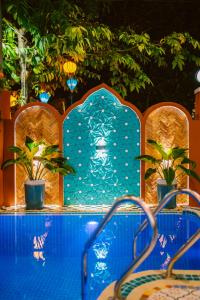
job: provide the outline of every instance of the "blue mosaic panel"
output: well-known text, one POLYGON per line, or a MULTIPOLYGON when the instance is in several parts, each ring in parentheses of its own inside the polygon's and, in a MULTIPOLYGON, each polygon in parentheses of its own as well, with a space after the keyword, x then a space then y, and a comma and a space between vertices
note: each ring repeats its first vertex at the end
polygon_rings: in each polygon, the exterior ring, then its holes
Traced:
POLYGON ((64 155, 68 158, 70 163, 76 169, 76 175, 69 175, 64 178, 64 204, 67 205, 99 205, 103 204, 107 205, 111 205, 116 198, 125 194, 129 194, 140 195, 140 162, 135 160, 134 157, 140 154, 140 121, 136 113, 129 107, 121 104, 114 94, 104 88, 101 88, 90 95, 83 103, 72 110, 65 119, 63 125, 63 149, 64 155))

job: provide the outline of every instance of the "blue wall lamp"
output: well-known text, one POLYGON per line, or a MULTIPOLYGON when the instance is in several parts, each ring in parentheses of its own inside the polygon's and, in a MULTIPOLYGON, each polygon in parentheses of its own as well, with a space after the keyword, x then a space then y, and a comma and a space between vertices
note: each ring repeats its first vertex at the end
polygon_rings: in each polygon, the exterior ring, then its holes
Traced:
POLYGON ((50 94, 46 92, 43 92, 39 94, 39 98, 41 102, 46 103, 47 103, 49 99, 51 96, 50 94))
POLYGON ((200 69, 196 72, 195 76, 196 80, 200 83, 200 69))
POLYGON ((72 78, 69 78, 66 82, 66 83, 72 93, 76 87, 78 82, 76 78, 70 77, 72 78))
POLYGON ((66 83, 70 90, 71 94, 70 101, 71 99, 71 105, 73 102, 73 98, 72 94, 77 85, 78 81, 76 78, 72 77, 70 77, 66 82, 66 83))

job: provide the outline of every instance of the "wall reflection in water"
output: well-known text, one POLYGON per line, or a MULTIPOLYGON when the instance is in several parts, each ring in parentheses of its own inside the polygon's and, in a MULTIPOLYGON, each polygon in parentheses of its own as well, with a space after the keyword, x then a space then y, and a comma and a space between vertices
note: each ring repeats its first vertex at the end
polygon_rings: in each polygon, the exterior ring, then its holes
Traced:
POLYGON ((97 262, 95 265, 95 276, 97 277, 97 281, 103 283, 108 282, 110 281, 110 277, 111 275, 108 268, 107 264, 104 262, 97 262))
MULTIPOLYGON (((109 230, 104 230, 101 234, 101 236, 93 246, 92 249, 93 254, 95 257, 95 263, 92 267, 90 274, 91 280, 90 291, 95 290, 104 284, 108 284, 113 280, 111 279, 112 273, 112 269, 109 262, 109 258, 110 254, 112 251, 113 243, 116 238, 116 236, 113 231, 108 229, 109 230)), ((114 228, 112 229, 116 228, 116 222, 114 228)))
POLYGON ((107 257, 110 245, 110 243, 106 242, 102 242, 95 244, 93 247, 93 249, 98 260, 99 259, 105 259, 107 257))
POLYGON ((176 252, 176 245, 178 233, 180 231, 182 224, 182 217, 180 217, 175 225, 172 233, 170 234, 160 233, 158 236, 158 240, 157 244, 160 249, 159 253, 162 258, 161 261, 160 269, 166 269, 175 252, 176 252))

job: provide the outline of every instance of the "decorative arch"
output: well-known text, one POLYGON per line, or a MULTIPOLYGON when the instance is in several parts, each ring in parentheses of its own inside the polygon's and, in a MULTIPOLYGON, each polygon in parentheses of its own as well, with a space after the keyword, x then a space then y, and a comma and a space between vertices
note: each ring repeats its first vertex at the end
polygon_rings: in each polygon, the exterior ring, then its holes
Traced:
MULTIPOLYGON (((27 135, 36 140, 43 140, 49 144, 59 144, 59 115, 54 108, 47 104, 43 104, 38 102, 37 104, 29 104, 25 106, 16 113, 14 121, 14 144, 20 147, 24 145, 25 137, 27 135)), ((46 181, 45 186, 45 204, 59 204, 59 175, 48 172, 45 177, 46 181)), ((15 204, 19 205, 24 204, 24 181, 27 179, 23 170, 20 166, 16 166, 15 171, 15 204)))
MULTIPOLYGON (((144 117, 145 121, 145 154, 155 155, 154 150, 146 142, 148 139, 152 139, 158 141, 163 144, 166 148, 174 146, 178 146, 186 148, 189 148, 189 125, 192 119, 187 110, 183 107, 181 105, 170 102, 160 103, 151 107, 146 111, 144 117)), ((151 177, 145 184, 145 199, 147 203, 156 204, 157 202, 157 196, 156 181, 159 175, 156 175, 151 177)), ((188 187, 188 180, 187 176, 183 176, 178 178, 178 187, 188 187)), ((178 196, 178 203, 182 203, 188 200, 187 196, 178 196)), ((146 162, 145 168, 147 169, 149 166, 146 162)))
POLYGON ((83 99, 69 109, 64 116, 63 123, 63 147, 64 155, 68 158, 70 163, 76 169, 76 176, 70 175, 64 178, 64 205, 111 205, 116 198, 125 194, 129 194, 140 195, 140 163, 133 158, 140 154, 141 118, 141 113, 132 105, 126 102, 114 91, 104 84, 102 84, 86 94, 83 99))

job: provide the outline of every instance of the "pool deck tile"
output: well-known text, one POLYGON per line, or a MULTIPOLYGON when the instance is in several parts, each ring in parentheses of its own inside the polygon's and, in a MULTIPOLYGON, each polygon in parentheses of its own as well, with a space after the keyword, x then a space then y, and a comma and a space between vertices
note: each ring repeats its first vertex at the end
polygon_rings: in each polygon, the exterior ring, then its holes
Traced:
MULTIPOLYGON (((64 207, 53 205, 45 205, 43 209, 37 210, 26 210, 25 206, 20 205, 22 206, 12 206, 8 207, 2 206, 0 209, 0 214, 24 213, 28 214, 33 213, 57 213, 55 214, 64 213, 70 213, 74 214, 78 213, 87 213, 91 214, 92 213, 97 214, 106 213, 110 208, 110 206, 104 206, 106 205, 98 206, 85 206, 81 205, 75 206, 62 206, 64 207)), ((164 209, 163 208, 162 213, 174 213, 189 212, 193 214, 197 214, 200 215, 200 210, 194 208, 182 206, 179 206, 175 209, 164 209)), ((140 209, 133 205, 128 205, 130 206, 123 206, 117 210, 117 212, 122 213, 136 213, 141 212, 141 209, 140 209)), ((153 210, 157 207, 155 206, 149 205, 152 210, 153 210)))
MULTIPOLYGON (((176 279, 164 279, 165 272, 159 270, 155 271, 151 270, 132 274, 122 286, 122 295, 124 299, 131 300, 181 300, 198 300, 200 293, 200 271, 186 270, 188 271, 180 270, 175 270, 174 272, 176 275, 176 279)), ((98 299, 99 300, 111 299, 113 292, 114 283, 110 284, 105 291, 104 290, 98 299)))

